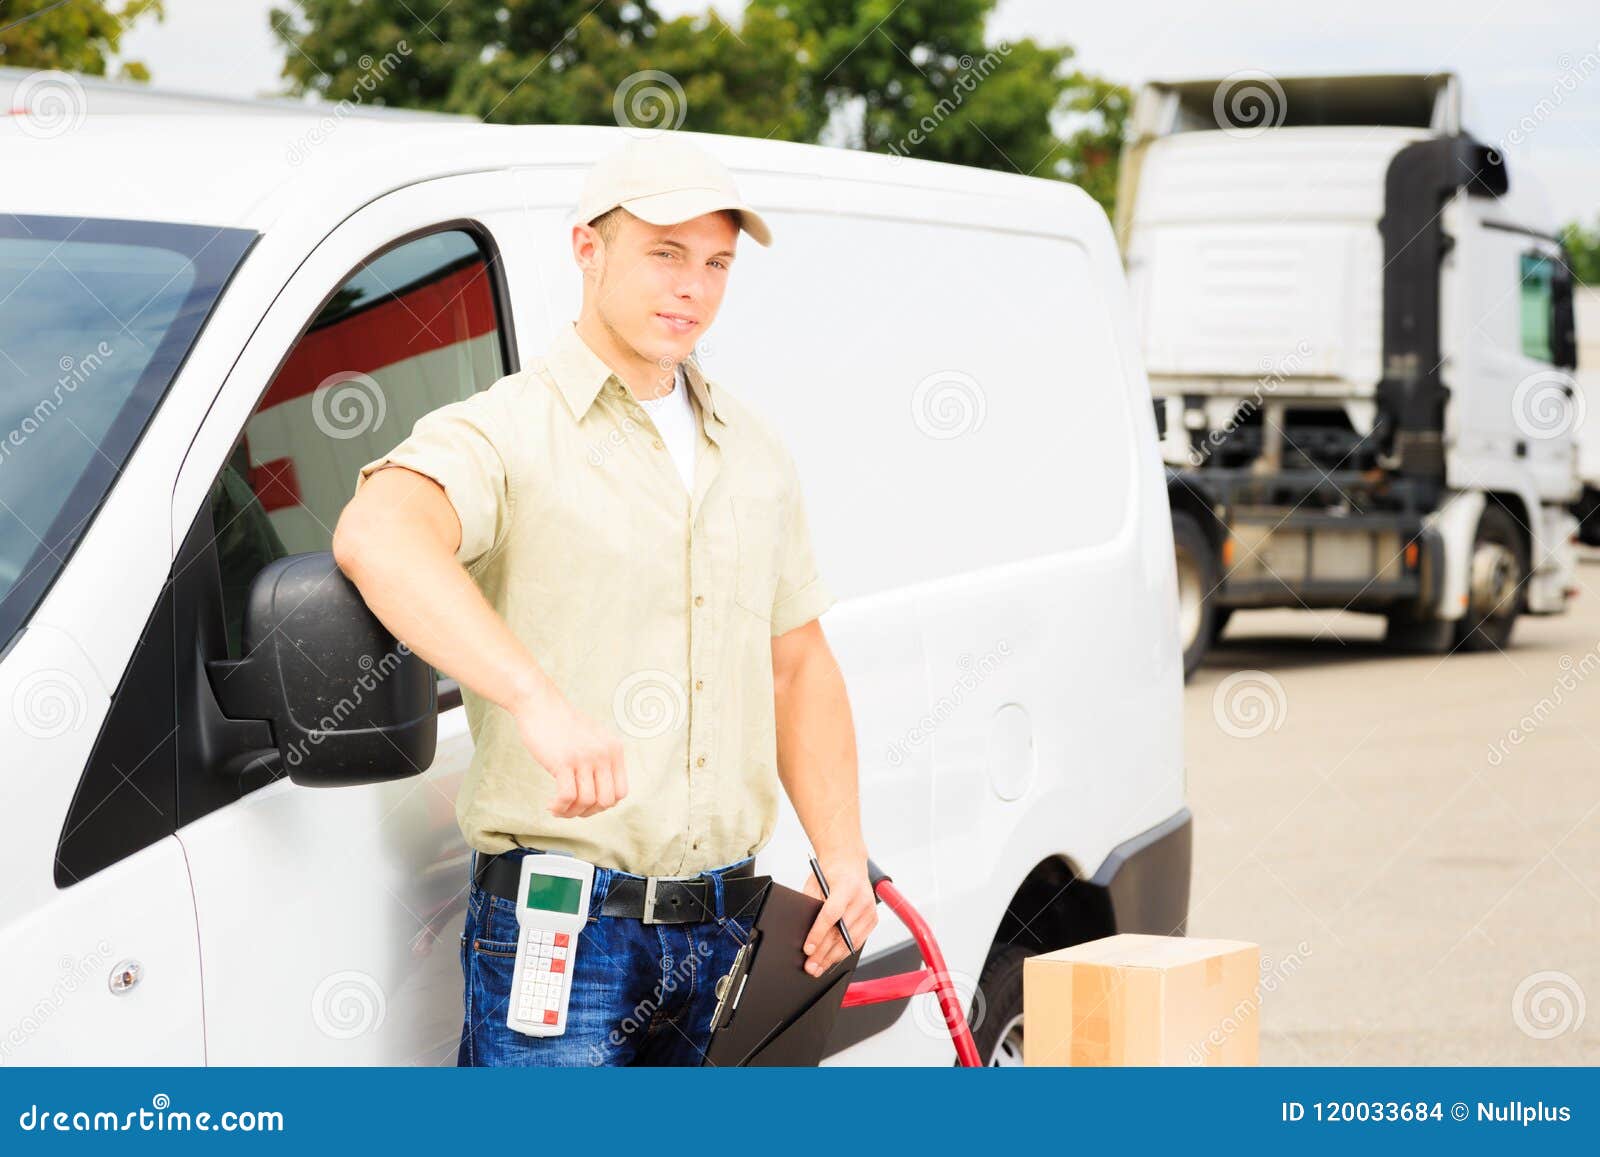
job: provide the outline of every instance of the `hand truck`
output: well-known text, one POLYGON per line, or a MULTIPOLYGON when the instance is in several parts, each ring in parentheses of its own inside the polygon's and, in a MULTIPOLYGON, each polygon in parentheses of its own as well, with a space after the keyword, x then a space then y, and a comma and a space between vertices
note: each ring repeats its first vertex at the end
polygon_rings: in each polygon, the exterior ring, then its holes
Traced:
POLYGON ((956 993, 941 951, 929 925, 894 884, 890 876, 869 859, 868 874, 876 899, 886 904, 911 932, 925 966, 914 971, 851 982, 847 987, 840 1007, 845 1008, 903 999, 932 991, 937 993, 939 1004, 956 1049, 958 1064, 963 1067, 983 1067, 960 1000, 956 993))

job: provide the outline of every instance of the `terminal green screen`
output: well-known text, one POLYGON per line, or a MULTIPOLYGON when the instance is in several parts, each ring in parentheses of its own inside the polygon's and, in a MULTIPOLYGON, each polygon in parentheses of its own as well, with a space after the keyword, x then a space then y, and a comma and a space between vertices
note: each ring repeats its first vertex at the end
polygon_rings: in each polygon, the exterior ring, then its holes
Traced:
POLYGON ((577 915, 583 881, 570 877, 545 875, 530 873, 526 902, 528 907, 577 915))

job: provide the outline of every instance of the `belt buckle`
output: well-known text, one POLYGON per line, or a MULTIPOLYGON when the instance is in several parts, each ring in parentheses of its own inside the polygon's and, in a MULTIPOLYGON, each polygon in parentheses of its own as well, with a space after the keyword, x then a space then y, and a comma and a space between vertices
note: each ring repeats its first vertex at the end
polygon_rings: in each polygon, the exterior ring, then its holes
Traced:
POLYGON ((643 909, 641 916, 641 922, 645 924, 658 924, 670 922, 654 919, 653 917, 658 881, 664 880, 678 882, 699 879, 702 873, 674 876, 646 876, 643 909))

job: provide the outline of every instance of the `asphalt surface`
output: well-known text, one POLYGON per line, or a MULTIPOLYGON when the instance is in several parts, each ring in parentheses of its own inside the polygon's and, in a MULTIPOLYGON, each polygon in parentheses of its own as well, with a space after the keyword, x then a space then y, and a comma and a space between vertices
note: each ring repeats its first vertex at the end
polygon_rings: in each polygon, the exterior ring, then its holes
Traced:
POLYGON ((1506 652, 1403 657, 1383 650, 1381 618, 1340 612, 1239 611, 1187 689, 1186 702, 1188 789, 1197 824, 1189 935, 1254 941, 1262 947, 1258 1021, 1262 1065, 1600 1064, 1600 554, 1586 552, 1578 577, 1583 589, 1564 616, 1520 618, 1506 652))

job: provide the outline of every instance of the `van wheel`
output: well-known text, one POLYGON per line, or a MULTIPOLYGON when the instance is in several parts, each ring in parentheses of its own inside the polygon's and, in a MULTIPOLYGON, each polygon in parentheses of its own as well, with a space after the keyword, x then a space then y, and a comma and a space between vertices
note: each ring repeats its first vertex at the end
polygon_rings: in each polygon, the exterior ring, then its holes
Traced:
POLYGON ((1217 617, 1218 611, 1212 596, 1220 577, 1220 565, 1211 543, 1194 517, 1181 511, 1173 511, 1171 516, 1178 584, 1179 606, 1179 633, 1183 648, 1184 680, 1188 680, 1201 662, 1220 628, 1217 617))
POLYGON ((1485 507, 1477 528, 1470 565, 1467 613, 1456 624, 1456 640, 1463 651, 1482 651, 1507 648, 1516 618, 1526 601, 1525 583, 1528 573, 1527 554, 1516 522, 1505 508, 1492 503, 1485 507))
POLYGON ((979 1057, 986 1066, 1021 1066, 1023 1062, 1023 961, 1032 953, 1018 945, 1003 942, 992 947, 979 980, 979 994, 968 1011, 969 1025, 977 1016, 979 1007, 983 1010, 982 1020, 972 1030, 979 1057))

